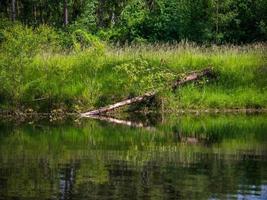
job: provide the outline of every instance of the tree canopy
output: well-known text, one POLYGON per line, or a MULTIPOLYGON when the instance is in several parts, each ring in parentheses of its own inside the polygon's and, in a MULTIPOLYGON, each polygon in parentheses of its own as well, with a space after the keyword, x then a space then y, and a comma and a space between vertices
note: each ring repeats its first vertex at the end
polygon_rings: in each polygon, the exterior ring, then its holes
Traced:
POLYGON ((50 0, 0 0, 0 16, 2 19, 6 18, 14 21, 16 20, 31 26, 37 26, 41 24, 46 24, 58 28, 62 28, 68 31, 73 31, 80 29, 90 32, 110 41, 119 42, 143 41, 150 42, 160 41, 161 42, 186 40, 204 43, 210 42, 215 43, 247 43, 267 40, 267 0, 62 0, 58 1, 50 0))

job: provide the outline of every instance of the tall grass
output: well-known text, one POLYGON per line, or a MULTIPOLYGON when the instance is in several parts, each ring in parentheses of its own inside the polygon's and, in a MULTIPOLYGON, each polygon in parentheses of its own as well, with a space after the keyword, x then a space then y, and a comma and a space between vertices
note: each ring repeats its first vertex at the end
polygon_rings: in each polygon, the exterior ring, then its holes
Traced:
POLYGON ((109 104, 131 96, 142 94, 146 91, 155 90, 159 91, 158 96, 164 103, 164 109, 174 111, 178 109, 221 108, 267 108, 267 67, 266 44, 257 44, 241 46, 200 46, 184 42, 177 44, 160 44, 118 47, 106 45, 106 49, 97 39, 89 37, 90 41, 87 45, 76 44, 85 41, 80 39, 81 33, 74 41, 72 48, 66 49, 54 41, 61 39, 54 31, 46 27, 35 30, 19 26, 9 30, 2 31, 5 37, 0 46, 0 105, 2 109, 21 108, 31 108, 38 111, 47 111, 59 107, 71 111, 79 111, 93 108, 109 104), (181 74, 192 70, 201 69, 212 66, 218 76, 215 80, 200 81, 196 84, 189 84, 173 93, 170 89, 171 82, 181 74), (23 36, 28 33, 27 39, 23 36))

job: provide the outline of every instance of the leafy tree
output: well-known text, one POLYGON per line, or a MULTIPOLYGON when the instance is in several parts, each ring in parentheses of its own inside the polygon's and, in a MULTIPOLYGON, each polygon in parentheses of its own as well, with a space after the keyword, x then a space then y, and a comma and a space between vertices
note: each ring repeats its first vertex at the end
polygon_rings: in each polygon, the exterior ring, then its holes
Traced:
POLYGON ((267 40, 267 0, 89 0, 63 0, 59 1, 49 0, 0 0, 0 19, 7 18, 12 21, 18 20, 25 24, 36 27, 41 24, 46 24, 58 28, 72 32, 79 29, 91 32, 111 41, 148 41, 152 42, 161 41, 175 41, 188 40, 203 43, 209 42, 222 43, 234 42, 235 43, 243 43, 267 40))

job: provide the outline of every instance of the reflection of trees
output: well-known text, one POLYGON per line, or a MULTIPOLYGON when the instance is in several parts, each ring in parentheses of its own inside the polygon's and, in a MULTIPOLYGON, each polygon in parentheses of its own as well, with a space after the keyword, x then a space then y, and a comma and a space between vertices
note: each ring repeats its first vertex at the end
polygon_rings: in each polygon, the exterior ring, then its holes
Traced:
POLYGON ((6 128, 0 135, 0 197, 13 196, 18 195, 23 198, 29 198, 50 199, 53 195, 63 199, 100 199, 104 196, 112 198, 120 197, 135 198, 163 197, 167 199, 176 198, 190 198, 207 199, 214 193, 219 198, 224 198, 226 193, 235 194, 238 190, 247 193, 249 185, 255 185, 257 191, 263 180, 267 181, 267 164, 265 155, 266 149, 265 136, 267 128, 264 117, 241 117, 234 118, 214 118, 208 119, 182 118, 166 120, 166 124, 159 124, 156 131, 151 131, 107 124, 101 125, 96 121, 91 121, 79 127, 70 126, 48 127, 37 129, 32 126, 27 126, 13 129, 10 134, 6 128), (197 138, 199 143, 190 145, 185 142, 186 138, 197 138))
MULTIPOLYGON (((261 184, 261 180, 265 180, 259 174, 255 176, 251 177, 249 173, 243 165, 244 161, 233 163, 219 160, 207 159, 193 165, 186 166, 180 165, 173 165, 172 163, 161 165, 163 163, 150 162, 141 167, 134 166, 132 163, 119 161, 107 161, 109 178, 107 182, 98 183, 92 182, 86 179, 81 179, 79 185, 77 185, 76 192, 73 197, 78 198, 80 193, 83 193, 85 199, 91 198, 112 197, 124 197, 125 199, 146 198, 156 197, 170 199, 174 198, 207 199, 213 194, 217 194, 219 198, 225 198, 227 194, 236 194, 238 190, 242 189, 242 184, 255 184, 254 179, 259 181, 255 185, 257 190, 261 184), (250 177, 247 181, 243 182, 242 179, 246 174, 250 177), (237 164, 236 168, 233 168, 233 164, 237 164)), ((258 162, 255 166, 259 173, 263 172, 265 166, 258 162)), ((248 189, 243 192, 249 193, 248 189)), ((85 175, 81 175, 81 177, 86 177, 85 175)))
POLYGON ((73 192, 73 188, 75 183, 76 177, 76 167, 75 163, 71 163, 67 165, 66 165, 61 169, 59 173, 60 175, 60 199, 64 200, 66 199, 70 199, 68 198, 73 192))

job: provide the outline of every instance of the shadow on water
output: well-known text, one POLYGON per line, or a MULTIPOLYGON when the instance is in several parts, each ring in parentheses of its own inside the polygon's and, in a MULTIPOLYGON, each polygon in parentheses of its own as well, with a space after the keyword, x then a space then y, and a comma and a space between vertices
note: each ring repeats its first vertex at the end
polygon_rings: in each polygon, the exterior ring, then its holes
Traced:
POLYGON ((59 124, 50 124, 43 122, 16 125, 6 122, 0 123, 0 199, 156 199, 266 199, 267 195, 267 130, 266 115, 204 115, 196 116, 190 115, 178 116, 160 116, 156 115, 149 118, 139 117, 119 121, 131 122, 130 126, 122 124, 111 123, 105 119, 99 120, 82 120, 79 125, 71 121, 59 124))

